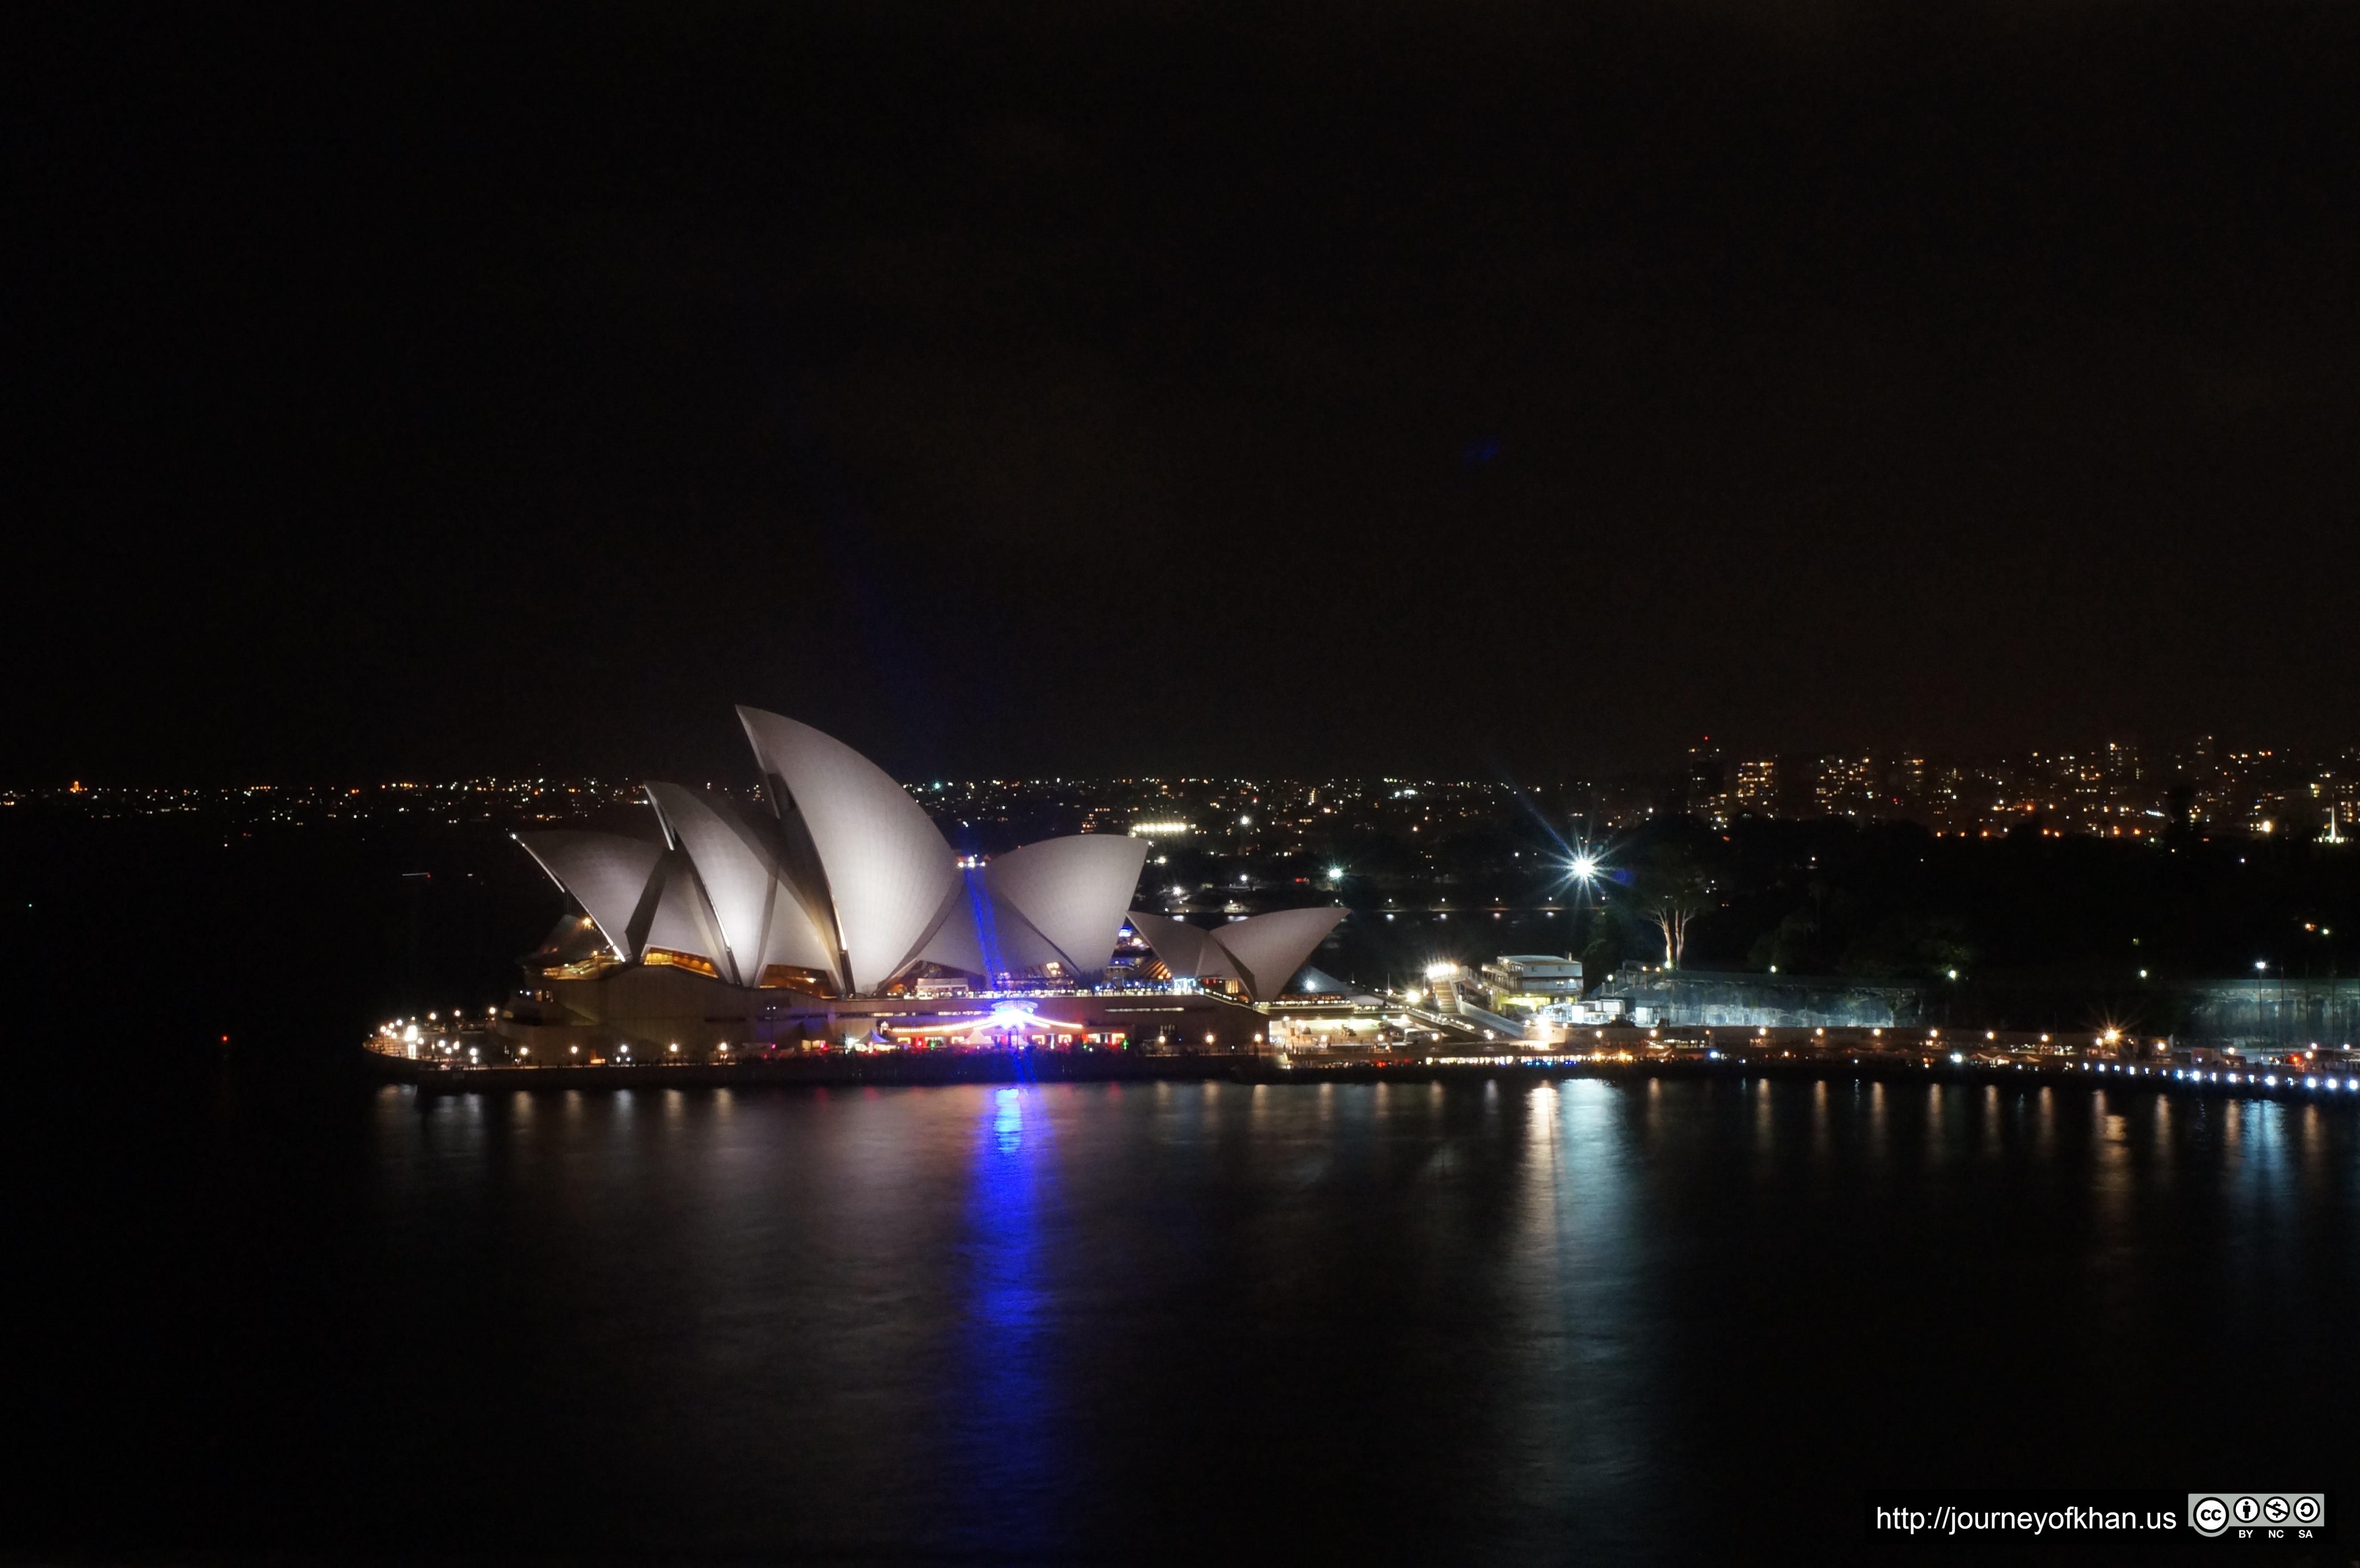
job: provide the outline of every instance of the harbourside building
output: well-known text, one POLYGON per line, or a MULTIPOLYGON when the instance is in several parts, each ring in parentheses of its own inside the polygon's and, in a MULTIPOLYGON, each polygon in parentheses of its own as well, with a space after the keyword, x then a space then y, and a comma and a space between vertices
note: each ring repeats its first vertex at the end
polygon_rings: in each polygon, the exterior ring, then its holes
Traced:
POLYGON ((1927 1024, 1926 986, 1910 981, 1871 982, 1842 977, 1796 976, 1688 970, 1671 971, 1628 966, 1592 988, 1583 1001, 1590 1012, 1572 1020, 1579 1023, 1622 1021, 1640 1025, 1793 1028, 1906 1028, 1927 1024))
POLYGON ((1086 833, 1043 840, 988 860, 957 855, 923 809, 890 776, 843 743, 776 713, 738 709, 761 775, 759 805, 749 809, 719 793, 656 781, 642 788, 650 812, 644 833, 568 830, 521 833, 517 840, 568 897, 570 907, 541 947, 524 960, 524 982, 500 1029, 510 1048, 545 1061, 590 1053, 692 1054, 813 1045, 858 1049, 1013 1045, 1251 1051, 1267 1040, 1266 1010, 1346 913, 1338 907, 1281 910, 1207 929, 1129 909, 1150 844, 1146 836, 1086 833))

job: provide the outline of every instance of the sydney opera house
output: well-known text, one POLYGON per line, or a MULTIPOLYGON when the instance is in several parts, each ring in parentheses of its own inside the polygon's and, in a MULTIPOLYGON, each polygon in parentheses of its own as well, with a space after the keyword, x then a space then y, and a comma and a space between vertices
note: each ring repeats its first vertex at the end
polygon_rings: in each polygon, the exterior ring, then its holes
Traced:
POLYGON ((572 900, 551 938, 526 961, 525 992, 507 1029, 512 1043, 542 1055, 606 1050, 698 1053, 795 1044, 863 1048, 1035 1045, 1250 1050, 1264 1037, 1264 1012, 1345 913, 1336 907, 1277 911, 1208 929, 1129 909, 1148 851, 1145 840, 1103 833, 1050 838, 979 863, 959 857, 919 804, 884 771, 839 741, 775 713, 738 708, 762 779, 759 805, 747 809, 718 794, 656 781, 644 786, 653 819, 646 834, 580 831, 530 832, 519 841, 572 900))

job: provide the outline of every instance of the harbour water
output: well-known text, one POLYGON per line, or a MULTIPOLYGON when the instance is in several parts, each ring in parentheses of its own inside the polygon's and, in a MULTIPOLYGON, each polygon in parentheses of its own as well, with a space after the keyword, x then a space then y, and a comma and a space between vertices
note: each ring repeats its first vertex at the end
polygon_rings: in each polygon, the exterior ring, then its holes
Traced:
POLYGON ((1772 1547, 1839 1561, 1860 1550, 1860 1497, 1872 1486, 2349 1486, 2360 1448, 2360 1114, 2348 1107, 2060 1086, 1673 1079, 1295 1084, 1112 1083, 509 1093, 430 1097, 400 1086, 288 1085, 226 1074, 136 1086, 87 1082, 11 1114, 8 1233, 18 1367, 4 1396, 10 1431, 40 1435, 6 1480, 17 1545, 87 1561, 175 1553, 415 1560, 1112 1561, 1356 1557, 1384 1562, 1745 1561, 1772 1547))

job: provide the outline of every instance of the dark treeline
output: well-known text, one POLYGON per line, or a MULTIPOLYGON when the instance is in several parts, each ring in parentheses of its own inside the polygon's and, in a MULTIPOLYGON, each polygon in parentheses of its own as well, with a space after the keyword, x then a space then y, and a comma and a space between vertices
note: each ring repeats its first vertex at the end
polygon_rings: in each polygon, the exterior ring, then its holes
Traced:
POLYGON ((1148 870, 1146 908, 1185 906, 1202 913, 1338 899, 1360 912, 1315 962, 1365 984, 1408 983, 1437 959, 1473 964, 1506 951, 1569 952, 1595 983, 1626 965, 1666 962, 1663 907, 1685 913, 1680 968, 1923 983, 1935 1019, 1980 1026, 2071 1029, 2100 1021, 2169 1032, 2185 1018, 2187 982, 2346 976, 2360 971, 2360 847, 2301 838, 2212 837, 2191 828, 2154 839, 2065 833, 2030 823, 2003 836, 1941 836, 1907 822, 1743 819, 1723 830, 1684 816, 1587 844, 1540 811, 1450 825, 1429 840, 1367 822, 1337 823, 1291 855, 1236 855, 1216 842, 1166 846, 1148 870), (1585 883, 1570 876, 1570 860, 1584 848, 1597 856, 1598 873, 1585 883))
POLYGON ((1651 878, 1694 881, 1710 897, 1690 929, 1685 964, 1694 967, 1931 979, 1962 975, 2098 985, 2251 975, 2350 975, 2360 949, 2360 856, 2346 845, 2180 836, 2161 842, 2045 834, 2032 826, 1994 839, 1939 837, 1912 824, 1755 821, 1720 833, 1681 821, 1635 835, 1609 851, 1606 863, 1632 879, 1603 881, 1603 915, 1588 922, 1584 936, 1601 960, 1662 962, 1662 941, 1643 915, 1651 878))
POLYGON ((1358 909, 1567 906, 1572 941, 1593 972, 1665 961, 1664 940, 1647 908, 1672 896, 1694 904, 1682 966, 1890 978, 2014 977, 2089 985, 2246 976, 2262 962, 2273 976, 2351 975, 2360 964, 2360 845, 2180 833, 2149 840, 2047 833, 2034 823, 1998 837, 1939 837, 1913 822, 1744 819, 1723 830, 1684 817, 1588 844, 1539 816, 1469 826, 1425 843, 1406 834, 1339 826, 1295 856, 1232 856, 1217 844, 1167 848, 1147 872, 1149 888, 1237 889, 1253 904, 1338 898, 1358 909), (1600 873, 1586 885, 1570 876, 1569 860, 1583 848, 1597 856, 1600 873))

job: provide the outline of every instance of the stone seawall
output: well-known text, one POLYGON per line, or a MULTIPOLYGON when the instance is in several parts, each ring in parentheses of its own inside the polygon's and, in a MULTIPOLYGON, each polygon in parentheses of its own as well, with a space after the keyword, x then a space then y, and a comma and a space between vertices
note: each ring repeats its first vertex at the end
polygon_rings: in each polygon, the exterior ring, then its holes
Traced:
POLYGON ((2360 1042, 2360 979, 2260 979, 2193 983, 2183 988, 2187 1007, 2184 1038, 2192 1043, 2236 1048, 2242 1051, 2281 1051, 2316 1045, 2325 1050, 2360 1042))
POLYGON ((1692 971, 1623 971, 1590 992, 1590 999, 1622 999, 1629 1010, 1651 1009, 1656 1021, 1676 1025, 1754 1028, 1910 1028, 1925 1023, 1925 989, 1917 984, 1847 980, 1841 977, 1787 976, 1692 971))

